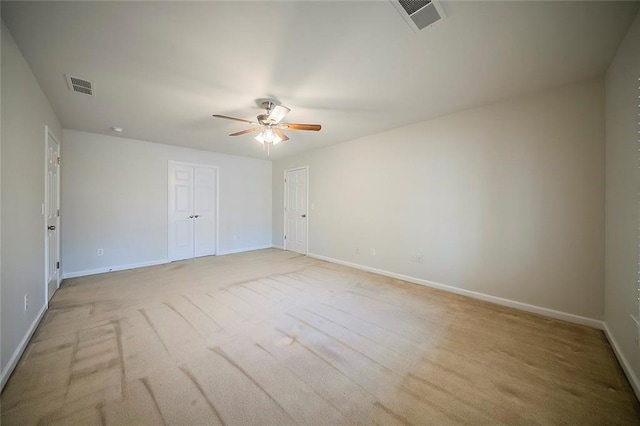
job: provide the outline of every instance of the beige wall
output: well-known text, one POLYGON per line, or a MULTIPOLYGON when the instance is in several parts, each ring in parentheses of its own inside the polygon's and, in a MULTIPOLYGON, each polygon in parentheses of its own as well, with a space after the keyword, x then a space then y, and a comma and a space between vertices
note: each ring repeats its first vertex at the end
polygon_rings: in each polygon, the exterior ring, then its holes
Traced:
POLYGON ((272 165, 270 161, 236 156, 65 129, 64 134, 64 162, 62 170, 62 268, 65 276, 83 275, 131 266, 139 266, 167 261, 168 235, 168 160, 215 166, 219 167, 219 217, 218 254, 271 246, 271 185, 272 165), (104 250, 104 256, 96 256, 98 247, 104 250))
POLYGON ((640 87, 640 15, 637 16, 606 75, 606 213, 605 320, 610 335, 640 399, 640 349, 637 344, 638 330, 630 315, 638 315, 638 238, 640 179, 638 144, 640 127, 638 123, 640 87))
POLYGON ((598 320, 603 319, 604 238, 604 88, 602 78, 591 80, 466 111, 276 161, 273 168, 273 240, 275 245, 283 245, 283 170, 309 164, 310 184, 309 202, 316 208, 309 212, 309 249, 311 253, 476 292, 598 320), (413 253, 423 254, 423 263, 410 262, 413 253), (375 258, 369 254, 372 247, 378 252, 375 258))
POLYGON ((45 305, 44 236, 44 220, 41 208, 44 198, 45 125, 49 126, 58 139, 62 137, 62 129, 59 121, 8 30, 2 22, 1 118, 2 122, 1 187, 1 244, 2 248, 1 259, 2 265, 0 286, 1 298, 1 343, 0 362, 3 384, 10 372, 11 362, 18 359, 21 342, 45 305), (25 312, 23 308, 24 294, 29 294, 29 309, 25 312))

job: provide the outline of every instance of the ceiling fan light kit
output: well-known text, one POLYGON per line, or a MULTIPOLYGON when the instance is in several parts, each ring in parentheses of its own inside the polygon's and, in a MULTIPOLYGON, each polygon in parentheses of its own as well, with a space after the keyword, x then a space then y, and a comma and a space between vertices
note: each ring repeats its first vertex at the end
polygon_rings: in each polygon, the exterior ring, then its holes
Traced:
POLYGON ((269 143, 275 145, 281 142, 283 139, 278 136, 269 126, 260 132, 254 139, 264 145, 269 143))
POLYGON ((259 132, 255 138, 259 143, 263 144, 269 156, 270 146, 275 145, 281 142, 287 141, 289 138, 282 130, 295 130, 318 131, 322 128, 320 124, 284 123, 281 122, 290 111, 288 107, 276 104, 272 101, 262 101, 261 106, 266 109, 266 113, 257 115, 257 122, 248 120, 224 115, 214 114, 213 117, 242 122, 257 126, 252 128, 230 134, 229 136, 238 136, 255 132, 259 132))

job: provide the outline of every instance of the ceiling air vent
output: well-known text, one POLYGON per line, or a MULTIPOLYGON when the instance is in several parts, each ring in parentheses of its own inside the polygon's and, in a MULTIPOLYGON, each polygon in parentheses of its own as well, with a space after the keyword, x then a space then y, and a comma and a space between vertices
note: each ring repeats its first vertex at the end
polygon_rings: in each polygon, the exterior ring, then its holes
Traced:
POLYGON ((94 88, 92 82, 87 80, 76 77, 70 76, 71 75, 66 75, 68 86, 71 91, 88 95, 93 96, 94 94, 94 88))
POLYGON ((417 32, 432 25, 446 16, 439 1, 435 0, 391 0, 391 2, 405 20, 415 32, 417 32))

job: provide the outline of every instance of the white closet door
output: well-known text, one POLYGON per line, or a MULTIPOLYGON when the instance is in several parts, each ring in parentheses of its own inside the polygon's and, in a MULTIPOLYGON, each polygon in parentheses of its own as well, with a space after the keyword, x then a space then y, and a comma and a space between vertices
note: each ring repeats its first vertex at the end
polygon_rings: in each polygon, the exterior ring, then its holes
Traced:
POLYGON ((169 162, 169 199, 168 218, 169 222, 168 239, 168 256, 170 261, 180 260, 216 254, 217 192, 217 168, 169 162))
POLYGON ((217 188, 216 179, 216 170, 211 168, 195 167, 194 172, 195 193, 194 206, 194 231, 195 239, 194 243, 195 257, 211 255, 216 254, 215 222, 216 224, 216 192, 217 188))
POLYGON ((194 168, 190 166, 169 163, 169 215, 168 256, 170 261, 194 258, 194 247, 194 168))

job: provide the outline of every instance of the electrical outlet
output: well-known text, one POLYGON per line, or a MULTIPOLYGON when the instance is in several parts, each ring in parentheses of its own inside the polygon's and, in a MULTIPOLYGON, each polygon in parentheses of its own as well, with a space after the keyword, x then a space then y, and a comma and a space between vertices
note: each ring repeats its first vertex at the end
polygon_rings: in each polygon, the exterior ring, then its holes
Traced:
POLYGON ((375 248, 371 248, 370 252, 371 256, 376 256, 376 250, 375 248))
POLYGON ((29 299, 28 294, 25 294, 24 297, 24 311, 27 311, 29 306, 29 299))
POLYGON ((423 262, 423 255, 421 254, 416 254, 415 257, 416 258, 416 262, 421 263, 423 262))
POLYGON ((104 250, 100 248, 98 249, 97 250, 97 256, 102 256, 104 254, 104 250))

